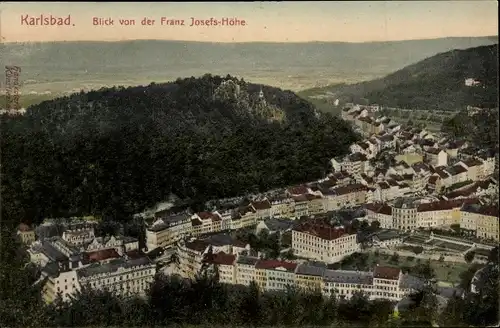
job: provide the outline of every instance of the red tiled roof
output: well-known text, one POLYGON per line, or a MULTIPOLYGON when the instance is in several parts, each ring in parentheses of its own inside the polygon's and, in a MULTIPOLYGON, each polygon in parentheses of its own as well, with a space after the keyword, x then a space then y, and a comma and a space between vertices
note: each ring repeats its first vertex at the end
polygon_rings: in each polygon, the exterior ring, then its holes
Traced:
POLYGON ((390 187, 390 185, 386 182, 381 182, 377 183, 381 190, 382 189, 389 189, 390 187))
POLYGON ((213 257, 211 262, 214 264, 223 265, 233 265, 236 259, 236 255, 231 254, 227 254, 223 252, 216 253, 213 257))
POLYGON ((381 214, 390 215, 392 214, 392 210, 391 207, 384 203, 370 203, 365 205, 366 210, 381 214))
POLYGON ((433 184, 434 185, 437 181, 439 177, 440 176, 436 176, 434 175, 430 177, 428 181, 429 184, 433 184))
POLYGON ((209 219, 213 221, 221 221, 221 220, 220 216, 214 213, 205 211, 204 212, 200 212, 196 214, 203 220, 209 220, 209 219))
POLYGON ((451 174, 442 167, 436 167, 435 169, 435 173, 439 175, 440 178, 445 179, 451 176, 451 174))
POLYGON ((206 250, 209 245, 209 243, 205 241, 197 239, 195 240, 190 242, 186 242, 185 246, 189 249, 200 253, 206 250))
POLYGON ((256 264, 255 268, 258 269, 275 269, 280 267, 284 268, 288 271, 294 271, 297 266, 297 263, 293 263, 289 262, 274 260, 259 260, 256 264))
POLYGON ((238 210, 238 211, 241 215, 245 215, 250 212, 253 213, 257 212, 250 206, 243 206, 245 207, 240 207, 238 210))
POLYGON ((115 249, 103 249, 105 250, 100 250, 92 252, 86 253, 85 252, 84 257, 90 261, 103 261, 108 259, 119 258, 120 256, 116 251, 115 249))
POLYGON ((469 158, 471 159, 464 160, 463 163, 468 167, 480 166, 484 163, 475 158, 469 158))
POLYGON ((361 148, 365 150, 369 148, 369 145, 365 142, 361 142, 357 144, 361 147, 361 148))
POLYGON ((304 194, 308 192, 308 188, 304 186, 296 186, 294 187, 288 188, 287 191, 292 195, 299 195, 304 194))
POLYGON ((398 184, 395 180, 391 179, 388 179, 387 182, 389 185, 393 187, 398 186, 398 184))
POLYGON ((343 195, 351 193, 364 191, 368 191, 368 189, 365 185, 358 183, 354 183, 356 184, 351 184, 344 186, 337 187, 332 190, 338 195, 343 195))
POLYGON ((307 233, 326 240, 334 240, 346 235, 346 231, 343 228, 330 226, 325 223, 321 222, 310 221, 297 226, 293 230, 300 232, 307 233))
POLYGON ((145 257, 145 254, 139 250, 132 250, 128 252, 126 252, 126 254, 129 258, 134 259, 145 257))
POLYGON ((487 216, 498 217, 499 217, 499 210, 498 203, 494 205, 478 206, 474 208, 466 207, 462 209, 461 210, 465 212, 470 212, 479 214, 487 216))
POLYGON ((31 227, 24 223, 20 223, 18 227, 18 230, 22 232, 25 232, 32 231, 31 227))
POLYGON ((425 151, 428 153, 436 155, 440 153, 443 150, 436 148, 429 148, 425 151))
POLYGON ((198 226, 202 225, 202 221, 196 218, 197 219, 193 219, 191 220, 192 226, 198 226))
POLYGON ((400 276, 401 270, 398 268, 380 266, 377 265, 374 270, 374 278, 380 279, 397 280, 399 279, 399 274, 400 276))
POLYGON ((461 165, 456 165, 451 168, 451 172, 449 172, 453 175, 457 175, 462 173, 466 173, 467 171, 468 170, 461 165))
POLYGON ((270 202, 266 199, 262 201, 256 201, 252 202, 252 205, 255 210, 264 210, 272 208, 270 202))
POLYGON ((303 194, 301 195, 296 195, 292 196, 292 198, 294 201, 295 202, 303 202, 308 201, 308 199, 306 195, 307 194, 303 194))
POLYGON ((450 210, 461 207, 465 203, 473 203, 477 202, 477 199, 453 199, 449 200, 443 200, 435 202, 419 204, 416 211, 421 212, 437 211, 450 210))
POLYGON ((414 175, 412 174, 403 174, 403 176, 402 176, 404 180, 413 180, 414 175))

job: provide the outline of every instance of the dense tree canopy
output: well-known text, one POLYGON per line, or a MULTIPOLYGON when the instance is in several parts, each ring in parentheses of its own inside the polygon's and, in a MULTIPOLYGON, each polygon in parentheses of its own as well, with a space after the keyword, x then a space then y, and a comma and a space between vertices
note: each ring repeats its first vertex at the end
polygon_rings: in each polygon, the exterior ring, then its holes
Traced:
POLYGON ((498 144, 499 140, 498 129, 498 108, 493 110, 484 110, 471 115, 465 110, 458 113, 450 119, 443 122, 442 131, 451 136, 458 139, 470 141, 473 146, 479 148, 498 152, 498 144))
POLYGON ((328 115, 317 115, 313 106, 291 92, 264 86, 263 91, 268 105, 263 106, 257 97, 260 87, 234 78, 205 75, 201 78, 179 79, 174 83, 141 87, 103 89, 48 101, 29 108, 24 117, 2 117, 2 212, 7 219, 40 221, 43 217, 93 214, 113 217, 120 220, 166 198, 171 193, 199 204, 209 199, 234 196, 314 179, 324 175, 329 158, 348 152, 348 146, 359 138, 347 123, 328 115), (216 97, 217 89, 223 80, 231 80, 240 85, 240 96, 216 97), (277 112, 286 114, 278 120, 271 120, 271 115, 277 112))

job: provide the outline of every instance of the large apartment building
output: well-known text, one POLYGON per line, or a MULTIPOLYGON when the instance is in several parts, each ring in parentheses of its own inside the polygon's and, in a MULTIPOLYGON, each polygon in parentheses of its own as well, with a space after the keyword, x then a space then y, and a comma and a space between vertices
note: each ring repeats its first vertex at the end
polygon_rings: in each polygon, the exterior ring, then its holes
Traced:
POLYGON ((330 225, 322 220, 315 220, 313 219, 299 225, 292 230, 292 248, 295 255, 304 258, 317 260, 332 263, 338 262, 344 257, 349 255, 359 250, 360 246, 357 241, 355 234, 348 234, 343 227, 339 226, 335 227, 330 225))
POLYGON ((455 225, 453 224, 459 224, 464 231, 468 231, 475 236, 479 238, 489 239, 499 241, 499 218, 498 205, 482 205, 478 199, 474 198, 458 198, 454 199, 425 202, 418 203, 410 199, 401 199, 392 203, 373 203, 365 205, 366 217, 369 221, 379 221, 381 227, 387 229, 412 230, 420 228, 430 228, 455 225))
POLYGON ((133 259, 119 258, 106 263, 95 263, 75 269, 64 269, 54 262, 46 266, 45 270, 46 278, 42 294, 45 301, 49 303, 55 300, 58 294, 64 300, 69 300, 71 295, 79 291, 84 286, 91 289, 100 290, 107 290, 115 292, 121 295, 136 295, 143 296, 150 284, 153 280, 156 273, 156 265, 149 258, 141 256, 133 259))
POLYGON ((138 250, 139 246, 136 239, 129 237, 98 237, 83 245, 70 234, 63 234, 64 238, 56 236, 37 241, 28 249, 31 261, 43 267, 41 280, 43 284, 42 294, 45 301, 50 303, 55 300, 58 294, 65 300, 85 286, 91 289, 107 289, 123 295, 140 295, 144 293, 156 273, 156 265, 148 258, 138 250))
POLYGON ((478 238, 491 239, 496 241, 500 240, 499 236, 500 232, 499 227, 499 211, 498 204, 484 206, 477 204, 465 204, 460 210, 461 219, 460 220, 460 225, 462 229, 470 231, 478 238))

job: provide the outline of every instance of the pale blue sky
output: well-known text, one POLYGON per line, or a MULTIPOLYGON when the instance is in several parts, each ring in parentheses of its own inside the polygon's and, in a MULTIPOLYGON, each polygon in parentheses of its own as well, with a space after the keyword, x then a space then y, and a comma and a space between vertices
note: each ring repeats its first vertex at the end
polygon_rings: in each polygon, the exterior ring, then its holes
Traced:
POLYGON ((476 36, 497 35, 498 26, 497 9, 497 2, 493 0, 480 0, 476 1, 403 1, 343 2, 219 3, 56 3, 2 3, 2 36, 6 42, 17 41, 103 40, 152 39, 184 40, 222 42, 274 41, 280 42, 327 41, 340 41, 355 42, 433 38, 453 36, 476 36), (162 16, 167 18, 182 19, 189 25, 192 17, 199 19, 232 17, 247 21, 247 26, 235 27, 211 27, 161 26, 159 21, 162 16), (21 16, 27 14, 33 16, 47 15, 64 16, 71 15, 71 21, 75 26, 54 27, 42 26, 21 26, 21 16), (92 17, 111 17, 115 19, 114 27, 92 26, 92 17), (120 26, 117 18, 132 18, 137 20, 137 26, 120 26), (140 20, 145 17, 156 19, 156 26, 140 26, 140 20))

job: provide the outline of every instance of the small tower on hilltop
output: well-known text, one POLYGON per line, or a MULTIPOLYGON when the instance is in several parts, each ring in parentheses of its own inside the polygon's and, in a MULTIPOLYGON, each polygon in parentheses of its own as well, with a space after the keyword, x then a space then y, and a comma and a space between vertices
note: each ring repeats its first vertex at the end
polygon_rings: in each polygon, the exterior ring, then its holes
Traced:
POLYGON ((260 87, 259 96, 259 101, 263 104, 265 105, 266 104, 266 100, 265 100, 263 91, 262 90, 262 86, 260 87))

